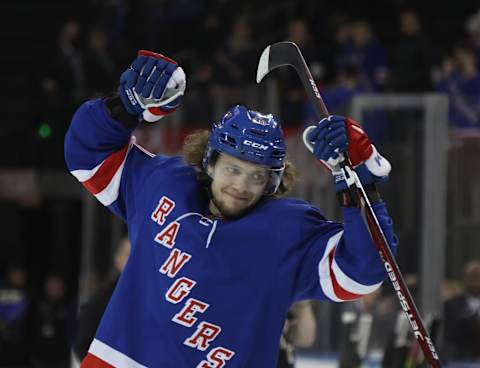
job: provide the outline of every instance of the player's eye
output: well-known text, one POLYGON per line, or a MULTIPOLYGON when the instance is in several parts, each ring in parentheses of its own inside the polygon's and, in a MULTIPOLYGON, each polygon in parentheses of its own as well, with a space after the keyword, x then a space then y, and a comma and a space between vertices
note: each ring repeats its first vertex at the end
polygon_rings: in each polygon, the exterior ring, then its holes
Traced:
POLYGON ((237 175, 239 172, 240 171, 236 168, 232 166, 226 166, 225 169, 226 172, 231 175, 237 175))
POLYGON ((255 184, 264 184, 267 180, 267 175, 264 173, 255 173, 251 175, 252 179, 255 184))

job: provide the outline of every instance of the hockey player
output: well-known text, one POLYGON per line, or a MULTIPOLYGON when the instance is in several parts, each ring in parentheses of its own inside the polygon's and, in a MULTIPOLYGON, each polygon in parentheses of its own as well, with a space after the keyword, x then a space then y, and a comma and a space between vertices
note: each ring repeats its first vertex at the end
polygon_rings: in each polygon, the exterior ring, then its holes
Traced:
MULTIPOLYGON (((130 257, 109 303, 82 367, 216 368, 229 367, 267 368, 276 366, 280 337, 288 309, 296 301, 315 299, 340 302, 359 298, 379 287, 386 275, 358 208, 348 198, 344 177, 335 175, 335 186, 342 200, 344 223, 329 221, 316 208, 301 200, 277 198, 287 190, 290 172, 282 130, 272 115, 263 115, 241 106, 232 107, 212 128, 210 133, 199 133, 187 140, 184 157, 153 156, 136 144, 130 134, 140 121, 155 122, 174 111, 180 104, 186 85, 184 72, 173 60, 149 51, 142 51, 121 77, 117 96, 87 101, 75 113, 65 141, 66 160, 71 173, 103 204, 127 223, 132 249, 130 257)), ((370 196, 374 209, 391 247, 396 248, 397 243, 387 211, 376 190, 375 181, 379 179, 370 172, 371 162, 380 165, 387 163, 371 145, 365 133, 351 120, 336 115, 322 120, 309 136, 316 157, 326 161, 346 151, 352 156, 370 157, 368 164, 359 164, 357 170, 370 196)))

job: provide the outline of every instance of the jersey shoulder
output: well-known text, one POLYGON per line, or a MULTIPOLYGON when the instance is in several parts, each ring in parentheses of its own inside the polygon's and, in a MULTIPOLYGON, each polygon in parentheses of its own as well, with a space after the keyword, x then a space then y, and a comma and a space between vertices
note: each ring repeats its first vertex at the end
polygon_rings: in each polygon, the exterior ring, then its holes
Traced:
POLYGON ((150 175, 157 179, 161 177, 168 177, 171 175, 183 175, 196 177, 197 172, 195 170, 192 166, 187 164, 181 156, 176 156, 156 155, 148 151, 138 144, 134 144, 135 152, 132 159, 136 160, 146 161, 148 169, 150 175))
POLYGON ((317 207, 303 200, 295 198, 282 198, 278 199, 271 199, 267 200, 259 206, 260 215, 268 225, 275 229, 284 229, 291 233, 297 233, 307 235, 314 229, 321 227, 328 222, 326 218, 317 207))
POLYGON ((288 197, 288 198, 271 199, 266 201, 262 206, 262 210, 270 212, 274 217, 280 216, 286 218, 290 220, 297 219, 302 219, 309 216, 313 216, 317 217, 322 220, 326 220, 325 216, 321 212, 318 208, 307 202, 301 199, 288 197))

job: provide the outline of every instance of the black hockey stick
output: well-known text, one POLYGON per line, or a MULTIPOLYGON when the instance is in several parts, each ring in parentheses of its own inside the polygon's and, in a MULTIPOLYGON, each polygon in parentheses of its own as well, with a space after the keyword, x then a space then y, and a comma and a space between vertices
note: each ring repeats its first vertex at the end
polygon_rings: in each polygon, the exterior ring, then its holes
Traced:
MULTIPOLYGON (((424 353, 426 359, 432 367, 441 367, 438 355, 423 322, 390 248, 369 200, 361 183, 355 172, 348 164, 348 157, 341 163, 350 188, 356 188, 362 208, 365 214, 367 225, 390 280, 399 300, 401 307, 408 319, 415 337, 424 353)), ((280 42, 267 46, 262 53, 258 65, 256 79, 258 84, 271 71, 281 66, 290 66, 294 68, 299 76, 310 100, 313 104, 317 115, 319 119, 329 116, 329 112, 324 103, 313 78, 299 48, 294 42, 280 42)), ((311 126, 304 131, 304 141, 309 149, 313 150, 305 138, 311 126)))

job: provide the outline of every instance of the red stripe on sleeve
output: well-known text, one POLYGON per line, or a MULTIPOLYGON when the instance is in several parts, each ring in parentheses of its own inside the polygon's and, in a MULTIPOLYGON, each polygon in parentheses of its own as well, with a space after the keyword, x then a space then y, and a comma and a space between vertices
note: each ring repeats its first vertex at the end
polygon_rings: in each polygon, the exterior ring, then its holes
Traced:
POLYGON ((116 368, 101 359, 90 353, 88 353, 81 363, 80 368, 116 368))
POLYGON ((82 183, 85 188, 94 195, 102 191, 108 185, 122 163, 127 153, 129 145, 127 144, 124 148, 112 154, 106 159, 98 170, 93 177, 86 181, 82 183))
POLYGON ((363 296, 363 294, 358 294, 352 293, 346 290, 339 285, 336 279, 335 275, 333 271, 332 266, 335 250, 337 248, 333 248, 329 255, 329 266, 330 276, 332 283, 334 291, 337 297, 343 300, 354 300, 359 298, 363 296))

